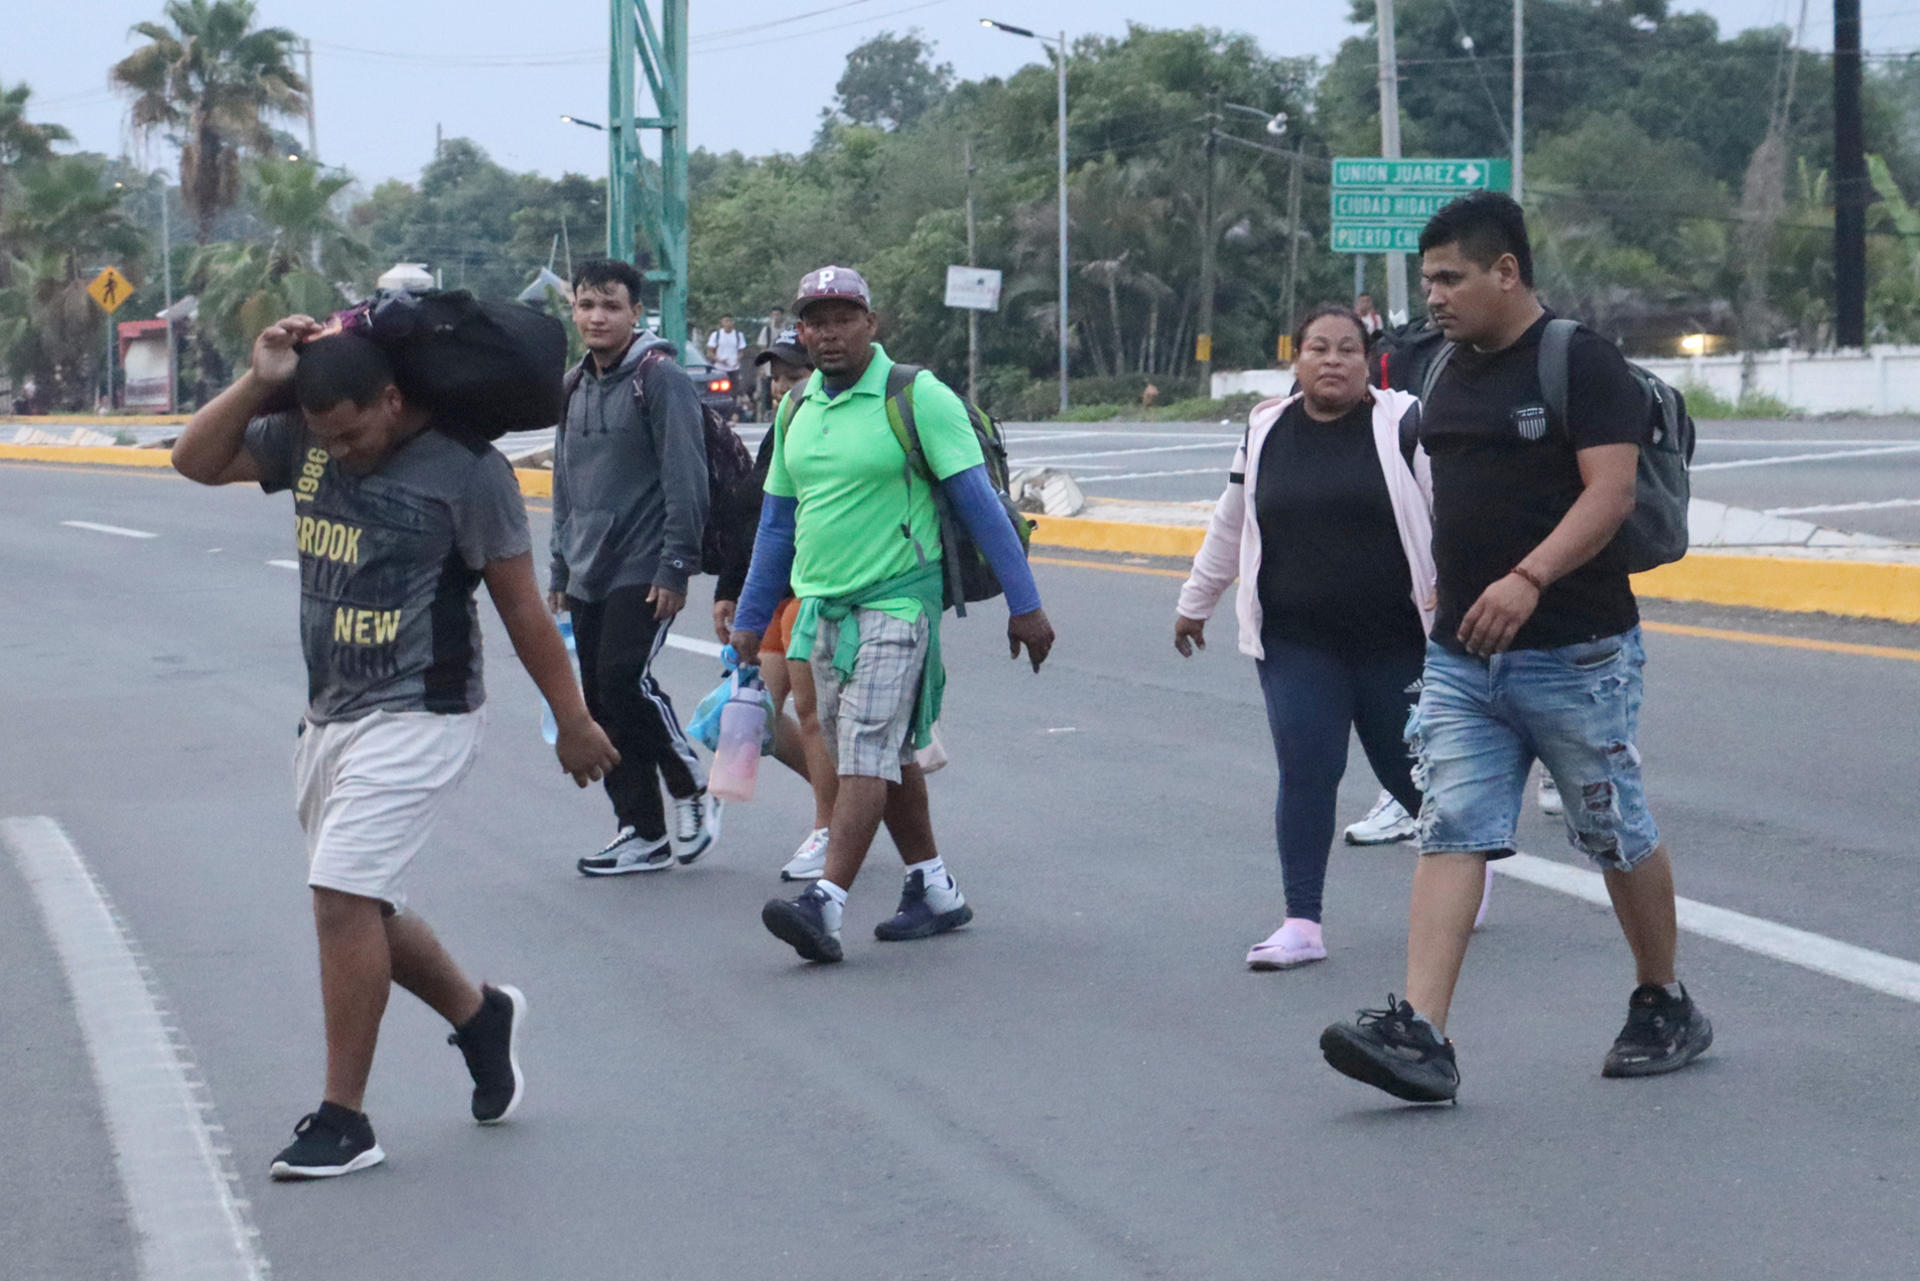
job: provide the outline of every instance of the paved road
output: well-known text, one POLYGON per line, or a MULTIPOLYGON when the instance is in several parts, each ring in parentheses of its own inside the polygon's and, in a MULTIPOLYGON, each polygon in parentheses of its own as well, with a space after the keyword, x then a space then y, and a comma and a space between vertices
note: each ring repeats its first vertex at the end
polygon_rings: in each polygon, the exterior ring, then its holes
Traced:
MULTIPOLYGON (((1604 1082, 1596 1072, 1630 985, 1617 929, 1599 908, 1506 878, 1470 961, 1454 1024, 1465 1082, 1458 1108, 1408 1111, 1327 1071, 1313 1045, 1322 1024, 1397 989, 1411 857, 1402 849, 1338 852, 1329 887, 1329 963, 1282 975, 1246 973, 1240 958, 1280 917, 1269 814, 1273 768, 1251 669, 1217 628, 1212 651, 1182 663, 1166 638, 1174 580, 1152 566, 1046 562, 1040 578, 1063 641, 1038 679, 1006 663, 992 606, 949 629, 951 768, 933 781, 943 845, 980 915, 966 932, 922 945, 878 945, 865 936, 894 898, 884 850, 854 892, 844 966, 807 969, 761 932, 756 910, 806 823, 803 789, 773 774, 701 867, 615 883, 582 881, 570 862, 607 835, 605 801, 567 786, 537 736, 538 702, 490 621, 492 736, 459 806, 419 865, 416 902, 468 964, 529 992, 531 1100, 510 1126, 484 1131, 466 1121, 462 1067, 432 1019, 402 997, 392 1007, 369 1106, 392 1160, 382 1170, 321 1186, 270 1186, 264 1166, 319 1081, 320 1017, 287 760, 302 691, 285 501, 198 489, 171 477, 1 466, 0 815, 56 817, 109 893, 199 1069, 276 1277, 649 1278, 1387 1276, 1609 1278, 1647 1270, 1705 1278, 1909 1278, 1920 1241, 1912 1003, 1724 944, 1687 938, 1682 969, 1720 1031, 1698 1068, 1654 1082, 1604 1082), (72 519, 158 535, 144 540, 64 525, 72 519)), ((1657 805, 1688 896, 1912 961, 1919 662, 1655 631, 1644 744, 1657 805)), ((0 856, 0 1007, 13 1123, 0 1179, 0 1247, 9 1281, 134 1277, 132 1238, 65 981, 13 862, 0 856)), ((1908 630, 1662 609, 1667 622, 1911 646, 1908 630)), ((712 660, 670 649, 662 679, 684 704, 714 679, 712 660)), ((1530 813, 1522 837, 1533 853, 1572 863, 1551 825, 1530 813)), ((1357 814, 1374 791, 1356 751, 1342 806, 1357 814)))

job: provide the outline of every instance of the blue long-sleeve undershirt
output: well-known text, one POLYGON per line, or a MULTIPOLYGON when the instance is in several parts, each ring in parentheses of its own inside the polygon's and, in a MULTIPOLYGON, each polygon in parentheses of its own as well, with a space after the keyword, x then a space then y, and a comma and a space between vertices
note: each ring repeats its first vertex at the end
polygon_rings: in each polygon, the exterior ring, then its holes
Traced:
MULTIPOLYGON (((978 465, 943 481, 943 489, 958 518, 964 523, 1002 585, 1010 616, 1025 614, 1041 608, 1040 596, 1018 537, 989 481, 984 465, 978 465)), ((764 498, 751 566, 739 602, 735 627, 762 634, 770 622, 783 586, 790 578, 795 546, 797 500, 768 494, 764 498)))

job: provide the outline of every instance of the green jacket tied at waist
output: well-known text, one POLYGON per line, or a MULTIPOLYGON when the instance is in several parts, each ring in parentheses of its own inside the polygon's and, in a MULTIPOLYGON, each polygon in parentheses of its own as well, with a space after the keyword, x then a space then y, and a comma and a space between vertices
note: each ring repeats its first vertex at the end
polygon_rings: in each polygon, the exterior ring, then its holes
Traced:
MULTIPOLYGON (((931 741, 932 728, 939 718, 946 679, 942 656, 940 634, 944 582, 941 561, 936 559, 898 576, 883 580, 852 594, 833 598, 802 598, 793 629, 793 640, 788 652, 789 660, 810 661, 821 619, 843 624, 861 609, 881 608, 897 617, 912 615, 897 606, 917 602, 929 625, 929 643, 911 728, 913 746, 923 748, 931 741)), ((844 681, 852 679, 860 646, 857 619, 852 626, 839 626, 833 661, 834 668, 844 681)))

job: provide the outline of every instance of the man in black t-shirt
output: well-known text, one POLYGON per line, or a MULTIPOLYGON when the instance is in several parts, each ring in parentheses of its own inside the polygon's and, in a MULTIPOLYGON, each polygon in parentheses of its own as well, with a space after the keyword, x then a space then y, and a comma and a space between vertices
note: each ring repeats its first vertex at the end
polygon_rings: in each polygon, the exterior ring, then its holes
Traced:
POLYGON ((1531 253, 1520 207, 1504 194, 1483 192, 1450 203, 1421 234, 1422 277, 1431 316, 1453 347, 1423 409, 1420 440, 1432 458, 1438 605, 1419 702, 1407 731, 1424 797, 1418 823, 1421 852, 1413 890, 1405 999, 1326 1029, 1320 1045, 1335 1069, 1412 1102, 1455 1098, 1459 1077, 1445 1023, 1483 889, 1486 861, 1511 855, 1527 774, 1536 756, 1559 783, 1570 841, 1600 867, 1634 959, 1637 979, 1625 1025, 1602 1064, 1606 1076, 1647 1076, 1679 1069, 1709 1047, 1712 1027, 1675 978, 1676 923, 1671 865, 1646 804, 1636 738, 1644 660, 1634 596, 1614 536, 1634 507, 1638 453, 1648 419, 1646 402, 1616 348, 1584 329, 1571 342, 1565 422, 1549 411, 1537 372, 1540 338, 1550 318, 1533 293, 1531 253))

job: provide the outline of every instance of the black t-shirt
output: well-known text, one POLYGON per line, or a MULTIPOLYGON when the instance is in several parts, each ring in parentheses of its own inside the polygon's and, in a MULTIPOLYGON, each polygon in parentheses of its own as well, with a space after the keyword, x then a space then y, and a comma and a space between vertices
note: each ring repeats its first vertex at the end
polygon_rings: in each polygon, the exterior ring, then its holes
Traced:
MULTIPOLYGON (((1537 370, 1539 346, 1550 312, 1506 349, 1484 353, 1465 346, 1455 350, 1422 412, 1419 439, 1432 457, 1438 605, 1433 640, 1462 653, 1456 634, 1463 618, 1488 585, 1505 576, 1556 528, 1583 490, 1575 451, 1605 445, 1642 442, 1646 428, 1646 402, 1616 346, 1583 328, 1571 338, 1566 424, 1550 421, 1537 370)), ((1533 615, 1511 643, 1514 649, 1554 648, 1617 634, 1635 626, 1639 617, 1621 552, 1611 544, 1587 563, 1546 588, 1533 615)))
POLYGON ((1263 639, 1292 641, 1354 654, 1421 645, 1419 616, 1411 597, 1411 577, 1400 540, 1371 425, 1372 406, 1364 402, 1334 422, 1316 422, 1296 400, 1275 423, 1261 448, 1253 498, 1261 540, 1261 563, 1256 584, 1263 611, 1263 639))

